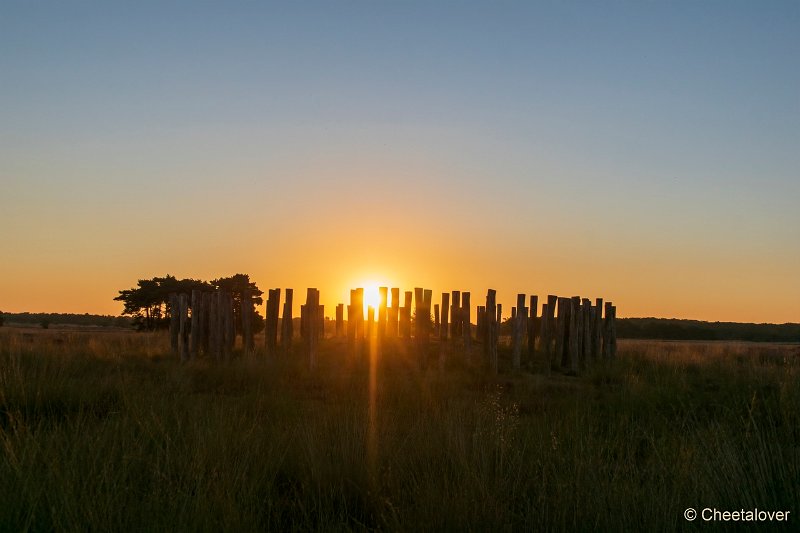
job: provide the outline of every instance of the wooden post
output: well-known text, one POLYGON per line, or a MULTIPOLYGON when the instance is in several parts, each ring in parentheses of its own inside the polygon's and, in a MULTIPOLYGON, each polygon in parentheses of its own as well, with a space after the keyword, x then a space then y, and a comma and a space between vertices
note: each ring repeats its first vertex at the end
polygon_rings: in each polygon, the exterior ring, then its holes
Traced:
POLYGON ((568 344, 569 354, 569 364, 570 372, 576 375, 579 373, 579 362, 581 350, 581 342, 582 338, 581 331, 581 322, 582 316, 580 308, 580 297, 573 297, 571 300, 568 344))
POLYGON ((306 324, 307 331, 305 340, 309 366, 310 370, 314 370, 316 366, 318 334, 319 293, 318 289, 312 288, 307 288, 307 298, 305 306, 306 324))
MULTIPOLYGON (((267 347, 268 353, 273 354, 277 352, 278 346, 278 328, 280 309, 280 302, 281 288, 269 289, 269 297, 267 303, 267 316, 265 334, 265 342, 267 347)), ((289 296, 287 288, 287 299, 289 296)))
POLYGON ((344 331, 344 304, 341 303, 336 306, 336 313, 335 334, 337 338, 343 337, 344 331))
POLYGON ((317 313, 318 327, 317 331, 318 333, 318 337, 321 341, 325 339, 325 324, 324 305, 319 305, 317 313))
POLYGON ((606 360, 610 360, 616 358, 616 349, 617 349, 615 320, 616 316, 616 309, 611 302, 605 302, 605 309, 604 331, 603 338, 603 358, 606 360))
POLYGON ((414 294, 410 291, 404 291, 404 306, 402 310, 402 322, 401 326, 402 332, 402 337, 410 339, 411 337, 411 316, 412 296, 414 294))
POLYGON ((461 311, 461 295, 460 291, 452 291, 451 301, 450 334, 450 338, 454 340, 459 338, 461 332, 460 327, 461 319, 460 315, 461 311))
POLYGON ((556 323, 555 316, 557 297, 553 295, 548 295, 546 306, 543 303, 542 314, 542 320, 540 349, 544 351, 545 358, 548 362, 551 366, 555 358, 553 345, 556 334, 556 323))
POLYGON ((208 314, 208 351, 212 360, 217 361, 220 359, 220 347, 218 341, 218 297, 219 291, 208 293, 209 297, 208 314))
POLYGON ((480 342, 484 342, 486 339, 486 310, 485 306, 477 306, 477 315, 476 320, 477 324, 476 333, 477 340, 480 342))
POLYGON ((223 329, 224 323, 223 311, 224 307, 224 299, 222 291, 218 289, 215 292, 212 297, 214 310, 213 325, 213 334, 212 351, 214 354, 214 359, 218 361, 222 360, 224 356, 223 353, 224 333, 223 329))
POLYGON ((391 306, 388 310, 387 315, 387 322, 388 336, 397 338, 398 334, 399 315, 400 303, 399 288, 391 288, 391 306))
POLYGON ((554 351, 552 361, 553 366, 562 368, 568 366, 568 360, 567 351, 565 345, 565 339, 569 331, 568 327, 570 306, 571 304, 569 298, 558 297, 557 302, 558 306, 556 324, 554 344, 554 351))
POLYGON ((485 312, 485 341, 484 346, 486 359, 490 370, 493 374, 497 374, 498 370, 497 341, 498 328, 497 319, 498 310, 496 302, 496 291, 493 289, 488 289, 487 294, 485 312))
POLYGON ((440 335, 440 304, 434 304, 434 338, 440 335))
POLYGON ((179 297, 179 332, 178 343, 180 358, 181 362, 189 361, 189 349, 187 335, 187 328, 189 299, 187 294, 182 293, 179 297))
POLYGON ((364 288, 356 288, 356 307, 355 311, 356 323, 356 339, 362 339, 365 337, 364 316, 364 288))
POLYGON ((300 308, 301 312, 300 317, 300 333, 301 339, 306 340, 308 333, 308 318, 306 308, 306 304, 301 304, 300 308))
POLYGON ((421 340, 423 332, 424 326, 422 322, 424 319, 422 316, 424 312, 423 289, 418 287, 414 289, 415 312, 414 337, 419 341, 421 340))
POLYGON ((356 300, 356 291, 352 288, 350 291, 350 302, 347 308, 347 337, 350 344, 354 343, 356 336, 356 308, 355 304, 356 300))
POLYGON ((528 354, 531 361, 532 361, 535 355, 535 342, 537 335, 537 331, 541 329, 541 326, 537 327, 538 299, 538 295, 530 295, 530 303, 528 313, 528 322, 527 326, 528 342, 528 354))
POLYGON ((293 289, 287 288, 285 291, 286 296, 283 308, 283 313, 281 327, 281 342, 284 353, 289 353, 292 345, 293 332, 293 289))
POLYGON ((598 297, 595 301, 593 327, 592 352, 592 356, 595 361, 603 359, 602 346, 602 328, 603 324, 602 320, 603 312, 603 299, 598 297))
POLYGON ((233 322, 233 302, 232 295, 227 291, 222 291, 221 323, 222 331, 221 340, 223 359, 228 362, 231 358, 232 352, 232 348, 235 342, 235 328, 233 322))
POLYGON ((461 310, 460 315, 461 329, 465 350, 468 358, 472 340, 471 331, 471 292, 461 292, 461 310))
POLYGON ((381 339, 385 338, 387 327, 387 311, 388 289, 387 287, 379 287, 379 294, 380 298, 378 312, 378 320, 377 329, 378 337, 381 339))
POLYGON ((189 357, 192 361, 197 358, 199 350, 200 319, 201 317, 199 307, 200 309, 200 290, 194 289, 191 292, 191 311, 190 330, 189 357))
POLYGON ((517 295, 516 315, 514 318, 514 330, 512 354, 512 361, 514 370, 519 370, 521 367, 521 357, 524 338, 528 325, 527 310, 525 306, 526 298, 526 294, 522 293, 517 295))
POLYGON ((439 333, 440 341, 446 342, 448 338, 449 319, 450 303, 450 292, 443 292, 441 298, 441 321, 439 333))
POLYGON ((170 310, 169 308, 170 316, 169 330, 170 338, 170 344, 173 354, 179 357, 180 356, 179 347, 179 329, 180 309, 179 296, 175 293, 170 293, 169 296, 170 310))
POLYGON ((582 301, 582 322, 583 328, 582 333, 583 337, 582 346, 582 359, 585 367, 587 367, 592 361, 593 319, 592 321, 593 311, 591 300, 584 298, 582 301))
POLYGON ((375 334, 375 310, 373 306, 368 306, 367 311, 367 317, 365 329, 365 334, 367 339, 371 339, 375 334))
POLYGON ((212 295, 210 292, 204 291, 201 295, 201 307, 202 311, 201 320, 201 326, 200 345, 205 356, 208 356, 210 351, 210 343, 209 339, 211 326, 210 321, 210 314, 212 295))

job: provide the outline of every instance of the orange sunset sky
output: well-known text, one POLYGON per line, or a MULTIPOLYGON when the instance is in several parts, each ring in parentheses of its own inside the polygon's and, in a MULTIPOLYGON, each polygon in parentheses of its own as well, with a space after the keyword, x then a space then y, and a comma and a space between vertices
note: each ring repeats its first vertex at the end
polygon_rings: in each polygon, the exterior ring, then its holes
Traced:
POLYGON ((328 316, 353 288, 372 282, 409 291, 418 286, 433 289, 435 304, 443 291, 471 290, 473 307, 484 302, 487 287, 496 289, 507 316, 518 292, 604 298, 615 303, 620 317, 646 316, 777 323, 800 321, 800 42, 798 4, 627 4, 513 3, 480 7, 457 4, 312 3, 279 7, 198 5, 187 11, 145 2, 114 9, 103 4, 37 6, 24 2, 4 10, 0 27, 0 181, 0 310, 118 314, 117 291, 135 286, 137 279, 165 275, 207 279, 247 272, 261 289, 294 287, 296 314, 307 287, 318 287, 328 316))

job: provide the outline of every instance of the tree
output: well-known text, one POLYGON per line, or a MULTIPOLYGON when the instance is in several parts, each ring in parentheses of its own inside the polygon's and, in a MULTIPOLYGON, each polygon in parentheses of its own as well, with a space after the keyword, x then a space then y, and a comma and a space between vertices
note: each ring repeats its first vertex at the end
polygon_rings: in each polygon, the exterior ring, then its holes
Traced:
POLYGON ((231 293, 234 303, 233 309, 234 317, 234 322, 237 333, 241 333, 241 314, 242 296, 246 290, 249 290, 251 302, 251 310, 253 318, 252 323, 253 332, 257 333, 264 329, 264 319, 253 306, 263 304, 262 296, 264 292, 259 289, 255 283, 249 280, 249 275, 238 273, 230 277, 211 280, 210 285, 218 289, 227 291, 231 293))

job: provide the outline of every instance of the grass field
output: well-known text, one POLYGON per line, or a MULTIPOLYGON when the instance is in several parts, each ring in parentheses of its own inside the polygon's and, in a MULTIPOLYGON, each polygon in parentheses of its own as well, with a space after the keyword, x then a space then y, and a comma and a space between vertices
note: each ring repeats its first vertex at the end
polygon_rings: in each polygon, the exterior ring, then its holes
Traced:
POLYGON ((389 345, 380 356, 348 353, 346 345, 333 339, 322 343, 317 371, 310 375, 299 352, 276 360, 239 360, 216 366, 202 361, 182 366, 169 355, 167 335, 0 329, 0 530, 9 531, 428 530, 680 530, 730 528, 730 524, 685 521, 684 508, 791 510, 789 522, 746 524, 746 529, 797 529, 800 497, 800 345, 621 341, 618 360, 591 368, 580 378, 546 374, 543 369, 489 378, 479 369, 477 350, 470 365, 459 352, 450 353, 444 374, 434 362, 424 371, 400 343, 389 345))

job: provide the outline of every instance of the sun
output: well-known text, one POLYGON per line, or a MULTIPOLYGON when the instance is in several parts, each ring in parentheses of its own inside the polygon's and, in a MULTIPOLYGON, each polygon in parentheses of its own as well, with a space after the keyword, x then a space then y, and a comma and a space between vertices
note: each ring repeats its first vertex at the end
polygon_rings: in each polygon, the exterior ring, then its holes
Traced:
POLYGON ((368 282, 363 285, 364 291, 364 302, 363 302, 365 317, 367 313, 368 307, 373 307, 377 316, 378 309, 380 305, 380 295, 378 283, 372 282, 368 282))

